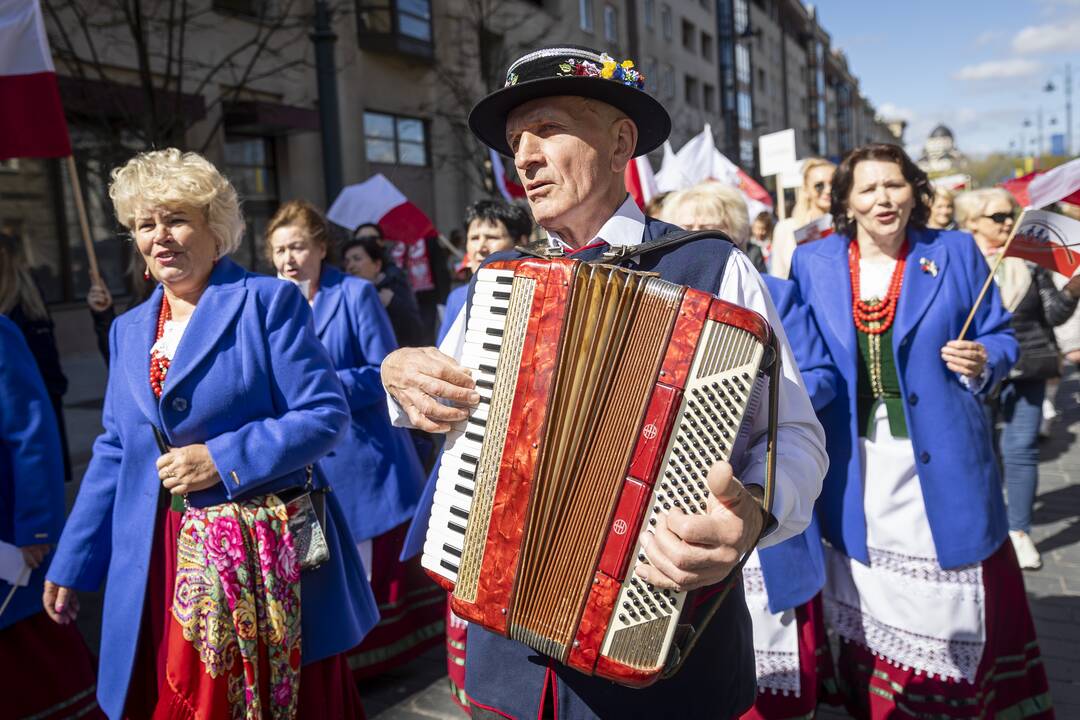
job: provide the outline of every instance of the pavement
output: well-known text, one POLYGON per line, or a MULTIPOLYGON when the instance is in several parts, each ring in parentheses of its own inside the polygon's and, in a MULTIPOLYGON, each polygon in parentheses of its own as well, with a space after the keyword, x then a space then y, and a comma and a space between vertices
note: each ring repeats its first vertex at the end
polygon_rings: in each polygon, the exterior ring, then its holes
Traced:
MULTIPOLYGON (((1057 405, 1062 414, 1051 424, 1051 435, 1041 445, 1040 482, 1033 518, 1033 536, 1044 559, 1042 570, 1025 572, 1024 578, 1059 720, 1080 719, 1080 373, 1073 367, 1056 390, 1057 405)), ((466 715, 452 702, 445 672, 445 654, 439 647, 404 666, 360 686, 368 717, 380 720, 460 720, 466 715)), ((80 478, 89 459, 92 441, 100 430, 100 416, 105 374, 104 364, 96 353, 65 354, 64 368, 72 382, 65 403, 65 415, 73 461, 73 477, 80 478)), ((100 593, 81 593, 82 609, 78 625, 95 653, 100 641, 100 593)), ((818 717, 832 720, 848 717, 840 709, 821 707, 818 717)), ((68 485, 68 505, 73 501, 78 482, 68 485)))

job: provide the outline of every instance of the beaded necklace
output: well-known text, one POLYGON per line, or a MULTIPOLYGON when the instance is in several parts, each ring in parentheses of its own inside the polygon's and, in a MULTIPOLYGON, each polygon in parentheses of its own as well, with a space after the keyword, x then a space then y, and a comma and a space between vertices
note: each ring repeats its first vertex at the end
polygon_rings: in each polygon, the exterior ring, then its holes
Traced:
POLYGON ((853 317, 856 328, 861 332, 871 335, 880 335, 888 330, 894 321, 902 284, 908 249, 908 244, 906 239, 900 249, 885 298, 879 300, 875 298, 868 301, 862 299, 860 284, 860 261, 861 255, 857 241, 852 241, 849 246, 849 271, 851 276, 853 317))
MULTIPOLYGON (((153 352, 150 359, 150 383, 156 397, 160 398, 163 391, 163 385, 171 362, 169 358, 158 352, 153 352)), ((163 295, 156 330, 155 343, 162 338, 166 323, 172 319, 171 308, 167 296, 163 295)))

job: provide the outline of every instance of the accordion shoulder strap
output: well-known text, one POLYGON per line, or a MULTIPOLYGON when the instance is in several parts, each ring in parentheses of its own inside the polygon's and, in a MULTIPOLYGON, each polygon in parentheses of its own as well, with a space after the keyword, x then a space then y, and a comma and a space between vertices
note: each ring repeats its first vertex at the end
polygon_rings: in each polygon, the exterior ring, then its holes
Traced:
MULTIPOLYGON (((765 518, 761 533, 754 544, 755 548, 763 536, 777 525, 771 511, 774 490, 776 467, 778 398, 781 370, 781 356, 777 339, 774 334, 769 342, 773 357, 769 372, 769 412, 766 455, 766 479, 762 508, 765 518)), ((741 570, 751 553, 752 548, 739 561, 725 581, 725 587, 710 600, 696 627, 688 625, 680 625, 676 632, 678 633, 662 677, 667 678, 678 672, 689 657, 706 628, 726 599, 735 583, 741 582, 741 570)))
MULTIPOLYGON (((719 238, 733 242, 728 235, 719 230, 690 231, 676 230, 665 234, 655 239, 634 245, 612 246, 595 260, 590 262, 616 263, 642 256, 657 250, 673 247, 698 239, 719 238)), ((515 250, 524 255, 546 259, 562 256, 563 250, 544 241, 540 241, 516 246, 515 250)))

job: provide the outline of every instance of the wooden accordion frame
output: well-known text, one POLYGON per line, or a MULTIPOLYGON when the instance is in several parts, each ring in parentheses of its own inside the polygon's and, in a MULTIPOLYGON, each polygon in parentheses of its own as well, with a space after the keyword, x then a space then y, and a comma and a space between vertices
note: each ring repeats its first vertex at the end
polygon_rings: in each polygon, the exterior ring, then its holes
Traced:
POLYGON ((468 315, 463 364, 472 371, 483 402, 447 437, 421 564, 452 595, 451 608, 460 617, 525 644, 580 671, 630 686, 645 686, 680 666, 696 640, 694 629, 679 626, 696 603, 687 593, 656 589, 635 576, 636 565, 649 562, 638 541, 639 534, 673 509, 696 514, 707 512, 707 471, 714 462, 739 458, 765 387, 769 387, 769 442, 764 507, 771 508, 775 467, 776 399, 780 359, 774 334, 762 316, 699 291, 664 281, 652 274, 568 259, 526 259, 491 263, 479 271, 468 315))

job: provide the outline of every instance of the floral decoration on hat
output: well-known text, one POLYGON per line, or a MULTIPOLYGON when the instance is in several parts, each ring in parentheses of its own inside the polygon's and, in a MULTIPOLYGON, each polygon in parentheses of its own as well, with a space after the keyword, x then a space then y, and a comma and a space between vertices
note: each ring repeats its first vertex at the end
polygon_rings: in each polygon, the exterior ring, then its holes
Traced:
MULTIPOLYGON (((630 60, 625 60, 621 63, 617 62, 607 54, 601 54, 601 64, 586 60, 570 58, 559 65, 559 75, 564 76, 593 77, 615 81, 627 86, 644 90, 645 76, 635 68, 634 63, 630 60)), ((511 75, 507 84, 514 84, 515 78, 511 75)))

